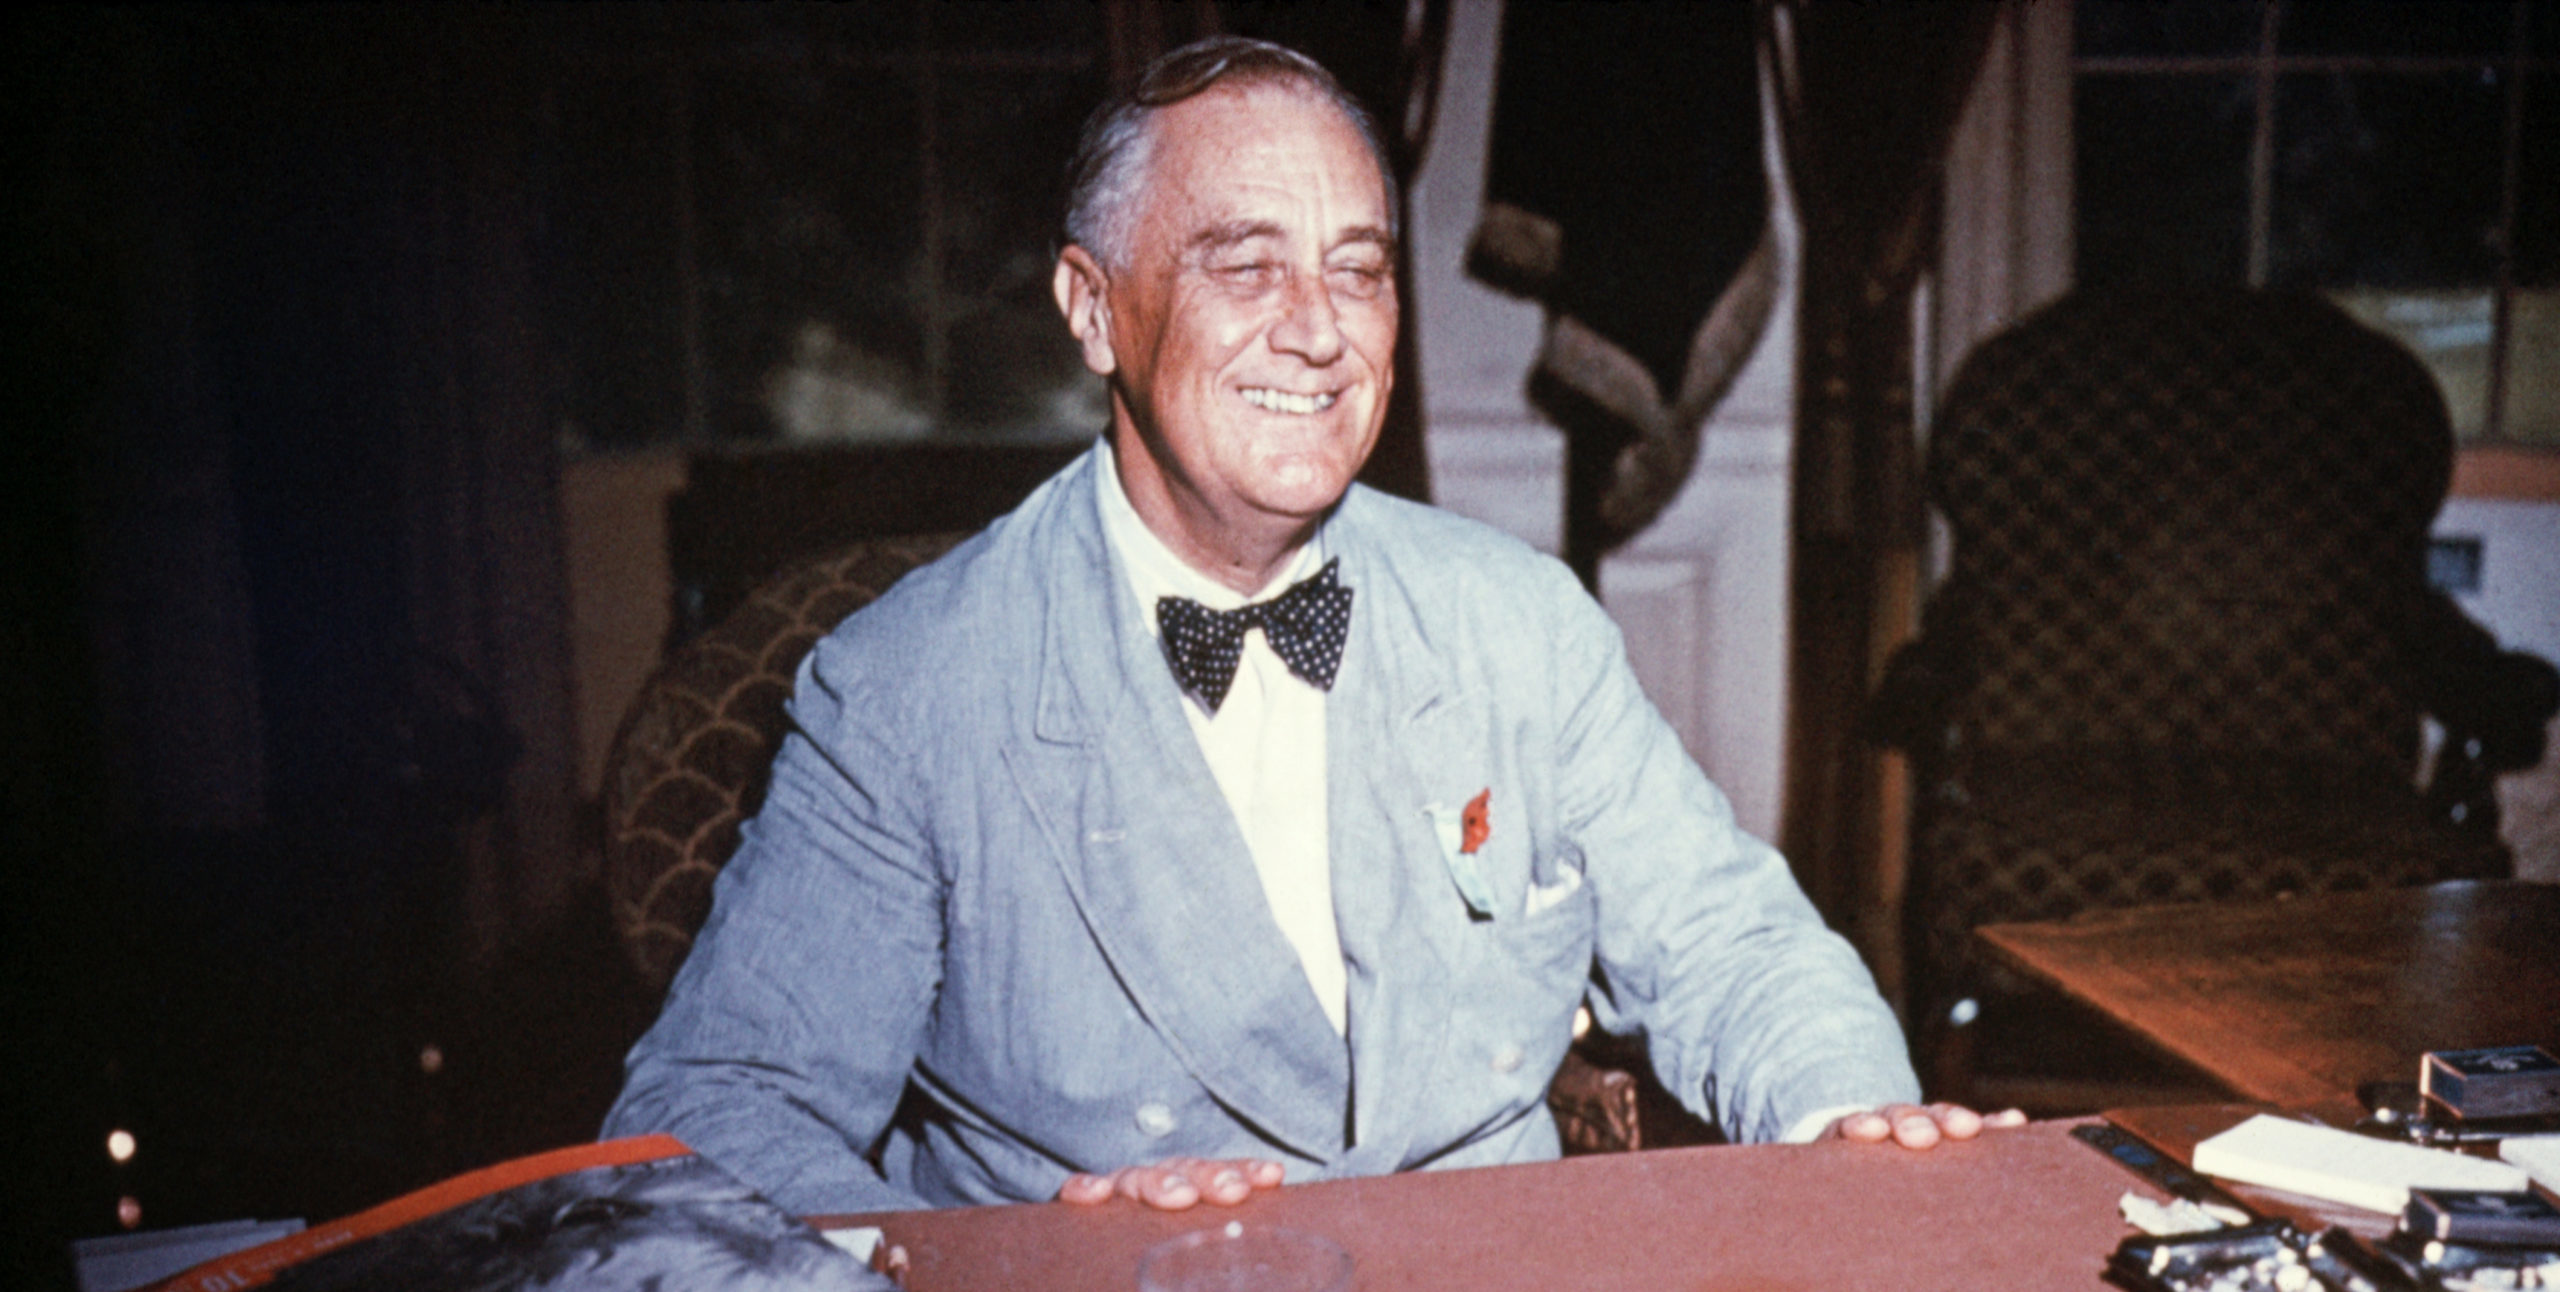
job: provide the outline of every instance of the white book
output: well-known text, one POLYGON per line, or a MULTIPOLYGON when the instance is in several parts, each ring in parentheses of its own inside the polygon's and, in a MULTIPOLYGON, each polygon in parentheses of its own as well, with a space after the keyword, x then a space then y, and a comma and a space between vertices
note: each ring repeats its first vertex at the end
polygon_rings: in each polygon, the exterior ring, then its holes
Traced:
POLYGON ((2523 1170, 2536 1182, 2560 1196, 2560 1134, 2505 1137, 2500 1143, 2500 1156, 2523 1170))
POLYGON ((2526 1172, 2514 1165, 2444 1150, 2381 1140, 2340 1130, 2262 1114, 2197 1144, 2191 1166, 2202 1174, 2284 1190, 2378 1212, 2399 1212, 2406 1208, 2410 1188, 2423 1188, 2518 1193, 2529 1188, 2526 1172))

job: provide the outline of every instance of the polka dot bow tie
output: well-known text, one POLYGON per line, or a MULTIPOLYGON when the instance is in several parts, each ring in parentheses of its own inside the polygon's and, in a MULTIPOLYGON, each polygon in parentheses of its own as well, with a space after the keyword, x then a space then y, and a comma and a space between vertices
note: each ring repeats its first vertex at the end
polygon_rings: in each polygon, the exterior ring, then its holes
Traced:
POLYGON ((1346 637, 1354 591, 1337 585, 1338 559, 1328 561, 1320 571, 1272 598, 1228 611, 1211 610, 1188 598, 1160 597, 1156 608, 1164 647, 1176 678, 1215 713, 1232 687, 1248 629, 1262 628, 1274 652, 1294 674, 1319 689, 1329 690, 1334 681, 1346 637))

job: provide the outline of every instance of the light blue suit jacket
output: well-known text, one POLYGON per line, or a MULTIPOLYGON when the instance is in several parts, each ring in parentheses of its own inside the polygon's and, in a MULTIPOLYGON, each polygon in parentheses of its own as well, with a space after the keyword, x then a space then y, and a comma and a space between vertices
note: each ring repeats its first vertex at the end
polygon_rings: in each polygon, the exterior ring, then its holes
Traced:
POLYGON ((1348 1038, 1335 1034, 1270 912, 1249 853, 1180 708, 1182 700, 1101 530, 1090 453, 1003 520, 850 618, 804 663, 768 799, 718 883, 714 909, 656 1025, 635 1049, 607 1134, 669 1131, 800 1214, 1050 1198, 1071 1170, 1104 1171, 1175 1155, 1277 1157, 1292 1180, 1552 1158, 1559 1146, 1543 1097, 1586 991, 1605 1026, 1645 1031, 1664 1084, 1738 1140, 1770 1139, 1814 1109, 1916 1097, 1899 1030, 1849 946, 1825 929, 1774 850, 1736 830, 1729 808, 1638 689, 1614 627, 1561 565, 1484 526, 1355 487, 1329 522, 1325 542, 1356 598, 1345 658, 1326 708, 1332 885, 1348 981, 1348 1038), (1491 835, 1471 858, 1440 827, 1488 790, 1491 835), (1470 909, 1452 867, 1473 863, 1491 915, 1470 909))

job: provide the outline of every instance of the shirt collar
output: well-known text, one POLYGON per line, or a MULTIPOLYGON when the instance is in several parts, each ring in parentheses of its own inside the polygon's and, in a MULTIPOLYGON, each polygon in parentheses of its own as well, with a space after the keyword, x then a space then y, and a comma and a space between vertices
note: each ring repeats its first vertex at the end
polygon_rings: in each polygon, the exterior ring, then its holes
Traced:
POLYGON ((1260 591, 1243 594, 1190 566, 1144 523, 1127 497, 1118 476, 1113 448, 1107 436, 1099 442, 1097 453, 1100 479, 1096 490, 1101 522, 1107 541, 1119 557, 1151 632, 1157 631, 1154 609, 1161 596, 1185 597, 1217 611, 1237 608, 1315 573, 1323 565, 1323 528, 1284 562, 1281 569, 1260 591))

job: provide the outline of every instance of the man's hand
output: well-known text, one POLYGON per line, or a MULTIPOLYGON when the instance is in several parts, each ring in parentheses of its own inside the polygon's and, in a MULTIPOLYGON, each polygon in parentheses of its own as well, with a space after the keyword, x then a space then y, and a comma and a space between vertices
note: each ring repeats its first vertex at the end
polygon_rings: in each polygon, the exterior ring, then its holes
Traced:
POLYGON ((1283 1182, 1284 1166, 1271 1160, 1174 1158, 1146 1166, 1126 1167, 1105 1176, 1078 1173, 1070 1176, 1058 1191, 1058 1201, 1079 1205, 1097 1205, 1118 1195, 1160 1210, 1181 1211, 1204 1201, 1225 1207, 1240 1204, 1259 1191, 1277 1188, 1283 1182))
POLYGON ((1895 1103, 1876 1110, 1848 1115, 1832 1123, 1823 1137, 1877 1144, 1889 1139, 1909 1149, 1928 1149, 1944 1139, 1972 1139, 1986 1127, 2001 1128, 2023 1125, 2028 1118, 2016 1108, 1986 1115, 1954 1104, 1938 1103, 1925 1106, 1895 1103))

